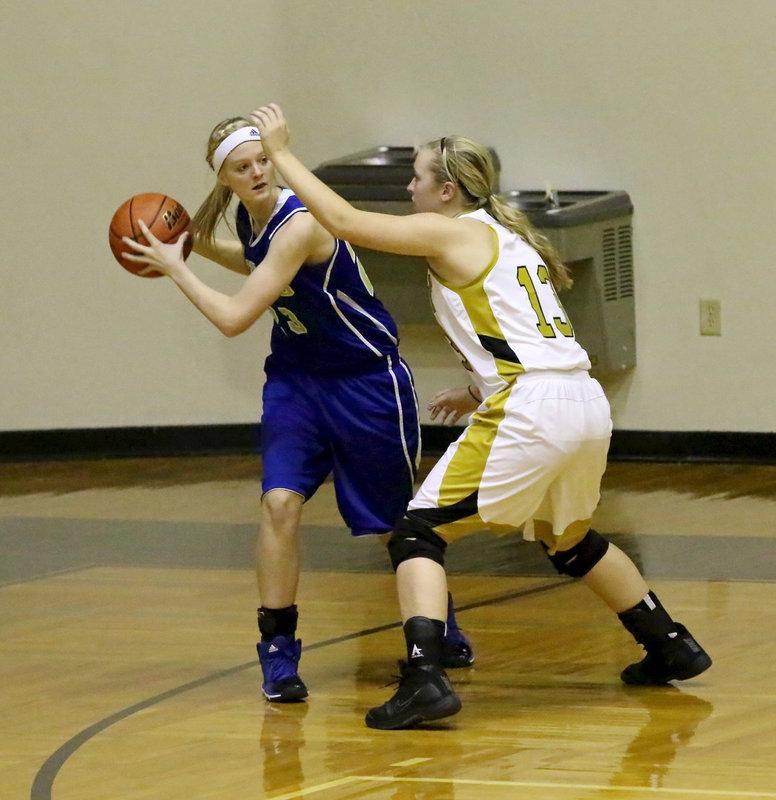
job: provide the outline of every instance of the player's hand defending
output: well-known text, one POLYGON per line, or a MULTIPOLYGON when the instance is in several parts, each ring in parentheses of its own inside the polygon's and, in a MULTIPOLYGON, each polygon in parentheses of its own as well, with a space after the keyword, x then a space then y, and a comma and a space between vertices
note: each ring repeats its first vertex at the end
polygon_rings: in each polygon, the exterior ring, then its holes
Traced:
POLYGON ((148 264, 147 268, 141 271, 140 275, 156 272, 172 277, 176 271, 185 267, 183 255, 183 247, 187 237, 191 235, 185 231, 175 243, 167 244, 163 243, 153 235, 142 220, 138 220, 138 224, 149 245, 143 245, 125 236, 122 241, 136 252, 130 255, 125 255, 126 260, 148 264))
POLYGON ((472 395, 468 387, 455 387, 438 392, 432 399, 427 406, 430 412, 431 421, 436 421, 443 425, 452 426, 464 415, 473 412, 480 404, 472 395))
POLYGON ((281 108, 276 104, 269 104, 251 112, 249 116, 252 123, 258 128, 261 135, 261 142, 265 152, 270 158, 280 150, 288 149, 290 138, 289 129, 281 108))

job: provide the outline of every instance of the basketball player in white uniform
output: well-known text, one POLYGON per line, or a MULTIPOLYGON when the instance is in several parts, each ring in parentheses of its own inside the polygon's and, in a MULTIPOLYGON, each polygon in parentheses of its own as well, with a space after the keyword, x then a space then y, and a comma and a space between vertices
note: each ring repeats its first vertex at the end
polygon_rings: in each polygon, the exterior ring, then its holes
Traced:
POLYGON ((571 285, 570 275, 546 239, 495 193, 495 171, 488 149, 468 139, 453 137, 432 141, 418 150, 409 188, 417 214, 401 217, 356 210, 308 171, 290 152, 288 130, 280 108, 273 105, 256 110, 250 117, 261 131, 266 153, 311 213, 334 235, 365 247, 427 258, 435 316, 471 373, 472 386, 437 402, 437 411, 474 410, 469 425, 429 474, 394 531, 389 546, 397 578, 408 658, 398 690, 390 700, 366 713, 367 726, 384 729, 404 728, 457 713, 461 706, 441 666, 447 591, 443 556, 447 542, 458 534, 486 527, 504 530, 523 528, 525 538, 539 540, 559 573, 580 578, 616 613, 625 627, 646 650, 644 659, 623 669, 621 679, 628 684, 657 685, 693 677, 709 667, 712 661, 687 630, 669 616, 628 556, 589 526, 600 492, 611 431, 610 408, 599 383, 588 375, 589 362, 555 293, 571 285), (464 392, 476 400, 476 408, 463 409, 464 392))

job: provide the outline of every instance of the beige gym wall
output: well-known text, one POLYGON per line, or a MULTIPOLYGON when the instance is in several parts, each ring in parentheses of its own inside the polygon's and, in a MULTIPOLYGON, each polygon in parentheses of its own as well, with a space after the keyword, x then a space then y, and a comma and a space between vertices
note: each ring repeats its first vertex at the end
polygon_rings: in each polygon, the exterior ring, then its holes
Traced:
MULTIPOLYGON (((772 431, 776 414, 776 346, 770 330, 773 194, 776 176, 774 50, 776 7, 768 0, 490 0, 478 4, 453 0, 268 0, 129 2, 6 0, 0 12, 3 101, 2 222, 0 346, 0 430, 14 430, 250 422, 260 413, 261 364, 267 351, 268 321, 229 341, 192 309, 169 281, 132 278, 113 261, 106 241, 109 217, 127 195, 163 190, 194 210, 213 182, 203 158, 206 136, 216 121, 264 102, 279 101, 289 114, 298 154, 310 165, 380 144, 413 144, 445 133, 466 133, 495 147, 502 160, 502 188, 625 189, 634 201, 637 367, 631 373, 606 380, 618 429, 772 431), (722 337, 699 336, 699 298, 722 300, 722 337)), ((421 400, 459 375, 451 355, 413 357, 421 400)), ((191 264, 205 279, 229 292, 237 278, 192 256, 191 264)))

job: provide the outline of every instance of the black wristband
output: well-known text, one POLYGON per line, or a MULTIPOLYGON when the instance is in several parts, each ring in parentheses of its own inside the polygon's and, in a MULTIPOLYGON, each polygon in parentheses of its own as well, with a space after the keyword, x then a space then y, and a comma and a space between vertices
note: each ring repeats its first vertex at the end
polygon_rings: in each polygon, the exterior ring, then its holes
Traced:
POLYGON ((472 390, 472 388, 469 384, 467 387, 469 393, 476 402, 480 403, 482 402, 481 398, 477 397, 472 390))

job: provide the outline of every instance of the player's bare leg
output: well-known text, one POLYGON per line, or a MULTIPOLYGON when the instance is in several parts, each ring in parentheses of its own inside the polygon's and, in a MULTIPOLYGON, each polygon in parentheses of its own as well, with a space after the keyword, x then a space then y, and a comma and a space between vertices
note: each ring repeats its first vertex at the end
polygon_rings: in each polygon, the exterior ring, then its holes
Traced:
MULTIPOLYGON (((446 595, 446 605, 445 614, 441 617, 446 623, 443 647, 442 664, 445 669, 453 669, 470 667, 475 661, 473 648, 469 639, 459 626, 456 615, 453 598, 449 590, 445 589, 446 595)), ((386 546, 391 534, 380 534, 379 539, 386 546)), ((405 616, 402 621, 407 621, 405 616)), ((409 584, 410 580, 404 583, 409 584)))
POLYGON ((623 551, 610 542, 607 551, 598 563, 583 577, 582 581, 616 613, 621 613, 635 606, 649 592, 649 587, 634 563, 623 551))
POLYGON ((298 615, 295 602, 300 570, 299 526, 301 519, 303 499, 299 494, 282 489, 275 489, 265 494, 262 500, 261 524, 256 546, 256 572, 261 606, 258 612, 258 621, 261 639, 257 646, 263 677, 262 691, 268 700, 276 702, 292 702, 304 699, 309 692, 298 674, 298 664, 301 653, 301 641, 295 638, 298 615))
POLYGON ((412 617, 423 616, 434 620, 445 621, 447 612, 447 583, 445 570, 441 565, 427 558, 412 558, 399 564, 396 572, 399 603, 403 624, 412 617))
POLYGON ((621 678, 626 684, 645 685, 664 685, 673 680, 683 680, 697 676, 711 665, 711 659, 686 628, 680 623, 674 621, 648 586, 635 564, 622 550, 611 543, 603 556, 582 579, 618 616, 623 625, 646 650, 646 655, 641 661, 631 664, 622 671, 621 678))
POLYGON ((274 489, 263 496, 261 510, 261 523, 256 545, 256 571, 259 594, 262 605, 268 608, 281 608, 289 606, 295 602, 298 585, 301 560, 299 534, 303 503, 303 499, 299 494, 283 489, 274 489))
POLYGON ((400 663, 401 677, 398 688, 393 697, 383 704, 370 710, 366 716, 366 723, 369 727, 381 729, 397 729, 410 727, 426 721, 439 719, 457 713, 461 706, 460 701, 455 694, 443 668, 445 621, 447 615, 448 599, 446 576, 443 566, 432 558, 412 557, 397 564, 397 584, 408 660, 400 663))

